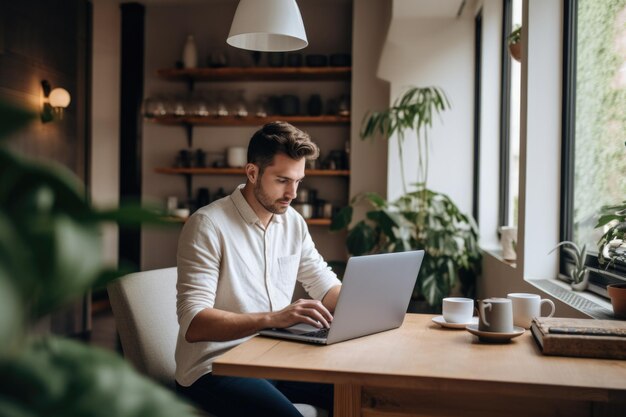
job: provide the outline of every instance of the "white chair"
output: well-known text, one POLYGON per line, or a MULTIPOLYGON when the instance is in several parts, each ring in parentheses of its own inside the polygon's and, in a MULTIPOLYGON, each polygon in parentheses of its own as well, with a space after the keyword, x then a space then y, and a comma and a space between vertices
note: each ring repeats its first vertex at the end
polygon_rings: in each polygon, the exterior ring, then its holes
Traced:
MULTIPOLYGON (((174 267, 129 274, 109 284, 107 288, 124 355, 138 371, 170 388, 174 388, 175 361, 174 356, 177 337, 179 327, 176 315, 176 291, 177 269, 174 267)), ((325 417, 327 412, 307 404, 295 404, 296 408, 306 417, 325 417)))

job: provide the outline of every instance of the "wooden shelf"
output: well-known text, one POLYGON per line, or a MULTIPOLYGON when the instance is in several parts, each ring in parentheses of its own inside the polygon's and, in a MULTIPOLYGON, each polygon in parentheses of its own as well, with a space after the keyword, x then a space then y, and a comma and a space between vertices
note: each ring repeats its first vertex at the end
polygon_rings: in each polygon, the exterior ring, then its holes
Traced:
POLYGON ((255 81, 315 81, 324 80, 328 81, 337 80, 339 81, 351 79, 351 67, 225 67, 223 68, 204 68, 182 69, 161 69, 157 70, 157 75, 161 78, 172 81, 180 81, 193 82, 202 81, 206 82, 255 81))
POLYGON ((309 226, 330 226, 331 224, 331 219, 323 218, 318 218, 314 219, 307 219, 306 221, 309 226))
POLYGON ((181 116, 163 116, 148 118, 156 123, 168 125, 188 125, 211 126, 261 126, 267 123, 278 120, 294 124, 350 124, 350 116, 326 115, 322 116, 277 116, 259 117, 251 116, 245 117, 229 116, 205 117, 195 116, 191 117, 181 116))
MULTIPOLYGON (((306 223, 310 226, 330 226, 331 222, 331 219, 323 218, 316 218, 312 219, 305 219, 306 223)), ((172 217, 168 217, 168 220, 175 222, 185 223, 187 219, 186 218, 172 217)))
MULTIPOLYGON (((154 171, 161 174, 184 175, 244 175, 245 173, 243 168, 214 168, 210 167, 202 168, 184 168, 162 167, 157 167, 154 171)), ((308 176, 343 176, 347 177, 351 175, 349 170, 321 170, 317 169, 315 170, 305 170, 305 174, 308 176)))

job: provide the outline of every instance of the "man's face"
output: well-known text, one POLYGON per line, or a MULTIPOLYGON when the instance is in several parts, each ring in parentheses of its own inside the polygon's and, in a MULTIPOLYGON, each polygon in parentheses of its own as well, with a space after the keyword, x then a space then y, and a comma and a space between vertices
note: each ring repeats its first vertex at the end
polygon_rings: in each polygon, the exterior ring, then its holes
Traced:
POLYGON ((304 177, 305 165, 305 157, 299 160, 295 160, 283 154, 277 154, 274 158, 273 163, 265 168, 263 173, 258 179, 254 185, 254 195, 258 202, 268 211, 275 214, 284 214, 288 208, 291 202, 296 196, 298 186, 304 177))

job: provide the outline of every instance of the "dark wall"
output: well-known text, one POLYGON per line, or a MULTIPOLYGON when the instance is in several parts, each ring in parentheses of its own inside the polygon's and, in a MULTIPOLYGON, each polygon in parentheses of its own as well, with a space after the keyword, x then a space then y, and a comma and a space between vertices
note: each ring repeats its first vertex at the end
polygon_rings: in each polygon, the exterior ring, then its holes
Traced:
MULTIPOLYGON (((63 119, 43 124, 39 118, 11 137, 9 143, 10 147, 28 156, 47 161, 55 161, 67 167, 88 184, 86 151, 89 143, 89 106, 91 23, 91 8, 88 0, 0 0, 0 100, 40 113, 42 95, 41 80, 48 80, 52 88, 63 87, 71 94, 71 103, 64 113, 63 119)), ((85 333, 89 328, 89 302, 86 298, 43 320, 37 331, 71 335, 85 333)))
POLYGON ((56 161, 66 166, 84 180, 86 171, 85 152, 87 141, 87 102, 89 37, 89 5, 87 0, 22 0, 18 1, 0 0, 0 100, 7 101, 39 113, 41 105, 41 80, 47 79, 53 88, 62 87, 70 92, 72 100, 62 120, 44 124, 38 120, 14 135, 9 143, 11 147, 36 158, 56 161))

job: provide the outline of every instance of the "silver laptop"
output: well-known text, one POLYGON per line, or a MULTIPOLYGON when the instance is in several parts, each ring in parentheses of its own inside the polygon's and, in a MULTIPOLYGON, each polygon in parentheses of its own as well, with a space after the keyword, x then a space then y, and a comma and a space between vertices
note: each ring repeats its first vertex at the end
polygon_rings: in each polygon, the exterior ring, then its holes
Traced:
POLYGON ((258 333, 262 335, 320 344, 331 344, 399 327, 403 321, 424 255, 424 251, 414 251, 352 257, 348 260, 342 287, 330 328, 321 330, 308 324, 300 324, 284 329, 266 329, 258 333))

